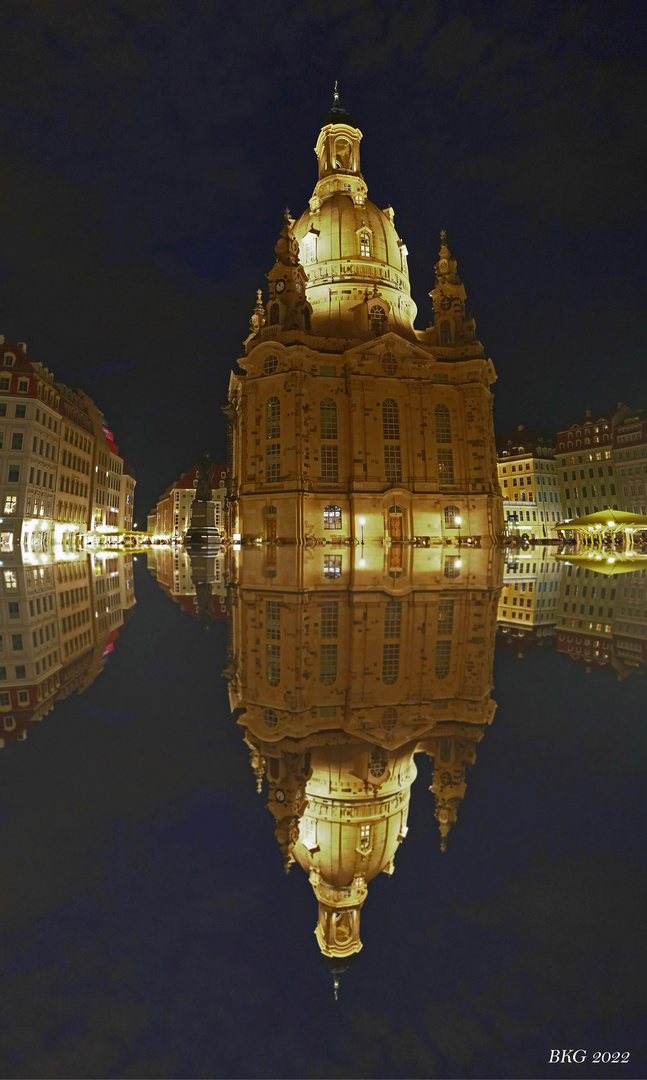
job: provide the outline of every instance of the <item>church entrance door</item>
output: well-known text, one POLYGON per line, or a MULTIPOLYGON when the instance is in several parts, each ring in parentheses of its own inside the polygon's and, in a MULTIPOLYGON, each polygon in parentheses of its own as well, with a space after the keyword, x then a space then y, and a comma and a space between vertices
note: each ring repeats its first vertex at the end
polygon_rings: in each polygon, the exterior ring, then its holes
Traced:
POLYGON ((388 512, 388 530, 390 538, 395 541, 401 541, 403 538, 403 512, 401 507, 397 506, 390 506, 388 512))

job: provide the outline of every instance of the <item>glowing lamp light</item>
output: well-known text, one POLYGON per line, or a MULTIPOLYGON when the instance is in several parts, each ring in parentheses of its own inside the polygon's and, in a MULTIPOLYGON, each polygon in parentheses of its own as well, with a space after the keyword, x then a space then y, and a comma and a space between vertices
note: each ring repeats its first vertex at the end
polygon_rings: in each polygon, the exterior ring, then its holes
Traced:
POLYGON ((360 558, 359 561, 359 566, 363 566, 362 567, 366 565, 366 561, 364 558, 360 558))
POLYGON ((461 559, 457 559, 454 565, 455 565, 456 568, 460 568, 462 565, 462 561, 461 559))
POLYGON ((358 519, 360 526, 364 526, 366 523, 366 519, 363 517, 362 517, 358 519))
POLYGON ((460 516, 456 516, 455 518, 455 522, 459 527, 462 523, 462 519, 460 516))
POLYGON ((236 533, 237 534, 233 534, 233 542, 236 544, 240 544, 242 539, 242 534, 236 533))

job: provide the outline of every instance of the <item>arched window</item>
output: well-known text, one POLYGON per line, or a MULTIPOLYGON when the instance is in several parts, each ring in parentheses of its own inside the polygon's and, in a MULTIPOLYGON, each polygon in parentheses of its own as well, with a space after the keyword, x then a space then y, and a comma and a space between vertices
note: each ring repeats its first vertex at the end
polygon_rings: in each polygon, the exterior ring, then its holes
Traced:
POLYGON ((271 325, 275 325, 279 323, 279 306, 276 304, 272 304, 270 308, 270 316, 269 321, 271 325))
POLYGON ((386 333, 388 326, 388 321, 385 310, 380 305, 373 305, 369 310, 369 328, 372 333, 379 335, 386 333))
POLYGON ((277 727, 279 721, 277 713, 273 709, 266 708, 263 713, 263 717, 265 725, 269 728, 273 728, 277 727))
POLYGON ((399 423, 399 411, 397 403, 391 397, 384 400, 382 407, 383 429, 383 439, 387 441, 396 440, 400 438, 399 423))
POLYGON ((335 168, 346 170, 351 169, 351 147, 349 142, 344 139, 338 139, 335 144, 335 168))
POLYGON ((368 773, 370 777, 378 778, 383 776, 388 764, 388 756, 386 750, 380 746, 372 749, 369 755, 368 773))
POLYGON ((395 727, 397 723, 397 710, 392 707, 388 707, 383 711, 380 723, 381 728, 388 732, 392 731, 395 727))
POLYGON ((460 565, 461 561, 458 556, 447 556, 445 560, 444 571, 444 576, 449 579, 457 578, 460 574, 460 565))
POLYGON ((456 519, 459 515, 459 508, 455 506, 449 506, 444 508, 444 517, 445 527, 449 529, 459 528, 456 519))
POLYGON ((449 321, 443 320, 440 325, 440 345, 447 345, 451 344, 451 326, 449 321))
POLYGON ((311 232, 305 235, 303 242, 304 263, 316 262, 317 246, 317 235, 311 232))
POLYGON ((394 353, 388 350, 382 354, 382 366, 385 373, 390 376, 395 374, 397 370, 397 359, 394 353))
POLYGON ((275 687, 279 685, 280 681, 280 644, 268 644, 266 646, 266 678, 269 685, 275 687))
POLYGON ((342 524, 341 509, 339 506, 329 505, 324 508, 324 529, 341 529, 342 524))
POLYGON ((436 443, 451 443, 451 427, 449 410, 447 406, 440 404, 435 407, 436 443))
POLYGON ((370 257, 371 253, 371 238, 369 233, 365 231, 360 233, 360 255, 366 257, 370 257))
POLYGON ((278 397, 273 397, 268 400, 266 407, 266 439, 271 440, 280 438, 280 401, 278 397))
POLYGON ((338 435, 337 420, 337 407, 335 401, 331 398, 326 398, 321 401, 320 408, 320 430, 322 439, 337 439, 338 435))

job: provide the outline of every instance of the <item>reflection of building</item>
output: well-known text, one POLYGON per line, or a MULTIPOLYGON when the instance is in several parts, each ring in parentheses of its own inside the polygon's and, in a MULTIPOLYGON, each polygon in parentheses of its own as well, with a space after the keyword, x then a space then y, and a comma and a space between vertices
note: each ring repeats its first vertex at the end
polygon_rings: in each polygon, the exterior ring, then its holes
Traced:
POLYGON ((499 479, 503 493, 503 507, 506 529, 509 535, 532 538, 548 537, 552 535, 551 530, 562 518, 562 509, 553 447, 545 444, 543 438, 530 434, 521 424, 515 432, 497 436, 498 466, 499 479))
POLYGON ((359 161, 361 133, 336 96, 317 141, 318 180, 308 208, 297 221, 288 216, 275 248, 276 260, 269 274, 269 301, 263 306, 260 294, 240 365, 244 374, 231 374, 228 411, 231 441, 231 531, 246 539, 323 540, 350 538, 409 540, 414 537, 458 538, 459 534, 493 538, 502 532, 501 501, 496 472, 490 386, 496 378, 465 305, 466 293, 443 232, 432 291, 433 321, 426 330, 414 330, 416 307, 410 296, 406 247, 395 230, 393 208, 380 209, 369 200, 359 161))
POLYGON ((564 558, 561 579, 559 611, 555 633, 557 649, 582 664, 589 672, 596 668, 614 669, 620 679, 647 665, 647 558, 639 555, 602 554, 597 550, 564 558))
MULTIPOLYGON (((158 501, 156 511, 148 515, 148 534, 153 537, 167 539, 182 539, 190 523, 191 509, 195 495, 198 465, 194 465, 166 490, 158 501)), ((225 465, 215 465, 211 498, 215 505, 215 524, 218 529, 224 526, 224 507, 226 495, 226 485, 227 471, 225 465)))
MULTIPOLYGON (((102 415, 92 400, 81 391, 74 391, 54 379, 54 375, 41 364, 29 360, 24 343, 7 343, 0 337, 0 471, 2 522, 0 545, 3 551, 48 552, 55 543, 68 550, 78 546, 82 538, 92 529, 116 531, 124 528, 125 520, 121 480, 123 462, 109 433, 102 428, 102 415)), ((131 515, 135 480, 132 474, 129 492, 131 515)))
POLYGON ((397 848, 406 835, 410 787, 416 775, 414 754, 425 751, 436 765, 432 787, 443 849, 465 791, 465 770, 496 709, 490 695, 502 555, 498 549, 464 550, 460 559, 443 548, 406 548, 397 570, 390 569, 389 551, 375 545, 331 554, 329 547, 266 546, 231 552, 231 627, 228 675, 232 708, 244 710, 240 717, 259 788, 266 777, 276 836, 287 868, 296 861, 307 872, 319 906, 316 934, 322 952, 334 964, 360 950, 359 919, 370 881, 381 871, 392 873, 397 848))
POLYGON ((147 550, 147 566, 165 592, 184 610, 193 618, 202 621, 213 621, 225 619, 227 615, 226 588, 223 571, 223 555, 190 555, 179 546, 154 546, 147 550))
POLYGON ((553 626, 557 619, 560 581, 563 565, 552 553, 550 548, 536 547, 526 551, 507 551, 501 598, 499 602, 498 618, 500 623, 511 624, 513 629, 523 628, 532 631, 553 626))
POLYGON ((46 559, 29 565, 18 558, 9 565, 5 559, 2 575, 2 593, 0 611, 2 663, 0 670, 0 747, 9 739, 25 739, 28 723, 44 718, 57 701, 87 688, 100 672, 121 626, 135 601, 131 555, 106 558, 78 553, 76 557, 67 556, 64 560, 46 559))

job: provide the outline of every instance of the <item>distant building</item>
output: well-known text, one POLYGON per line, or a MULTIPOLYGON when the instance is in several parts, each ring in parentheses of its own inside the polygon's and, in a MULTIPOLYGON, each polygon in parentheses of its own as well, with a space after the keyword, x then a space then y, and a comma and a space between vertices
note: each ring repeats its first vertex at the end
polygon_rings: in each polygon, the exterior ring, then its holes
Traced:
MULTIPOLYGON (((176 481, 167 488, 158 501, 153 521, 153 511, 148 517, 147 530, 150 536, 160 539, 181 539, 189 526, 192 504, 195 497, 198 466, 196 463, 176 481)), ((224 512, 227 493, 227 467, 218 463, 215 468, 211 497, 215 504, 215 524, 218 529, 224 529, 224 512)))
POLYGON ((638 410, 618 420, 613 430, 613 453, 616 481, 623 510, 645 515, 647 512, 647 417, 644 410, 638 410))
POLYGON ((504 501, 503 510, 507 535, 534 538, 548 538, 554 535, 552 530, 562 517, 562 508, 554 450, 547 440, 526 430, 522 424, 516 431, 497 435, 497 468, 504 501))
MULTIPOLYGON (((55 544, 69 550, 82 545, 88 534, 96 531, 118 532, 125 528, 126 515, 120 505, 123 462, 112 439, 103 427, 103 416, 89 396, 55 380, 51 371, 29 358, 25 342, 8 343, 0 336, 0 508, 3 516, 0 525, 0 547, 4 553, 18 550, 41 553, 51 551, 55 544)), ((129 493, 132 505, 135 481, 133 475, 129 493)))
POLYGON ((551 556, 551 548, 534 547, 527 551, 508 551, 503 578, 503 588, 498 607, 499 627, 506 626, 514 630, 534 631, 538 637, 541 632, 551 634, 557 619, 559 600, 560 577, 564 569, 563 563, 551 556))
POLYGON ((615 473, 614 444, 615 427, 631 414, 631 409, 620 402, 617 407, 601 411, 586 410, 585 414, 567 428, 558 432, 556 452, 560 493, 566 519, 575 518, 606 509, 624 510, 622 497, 615 473))

